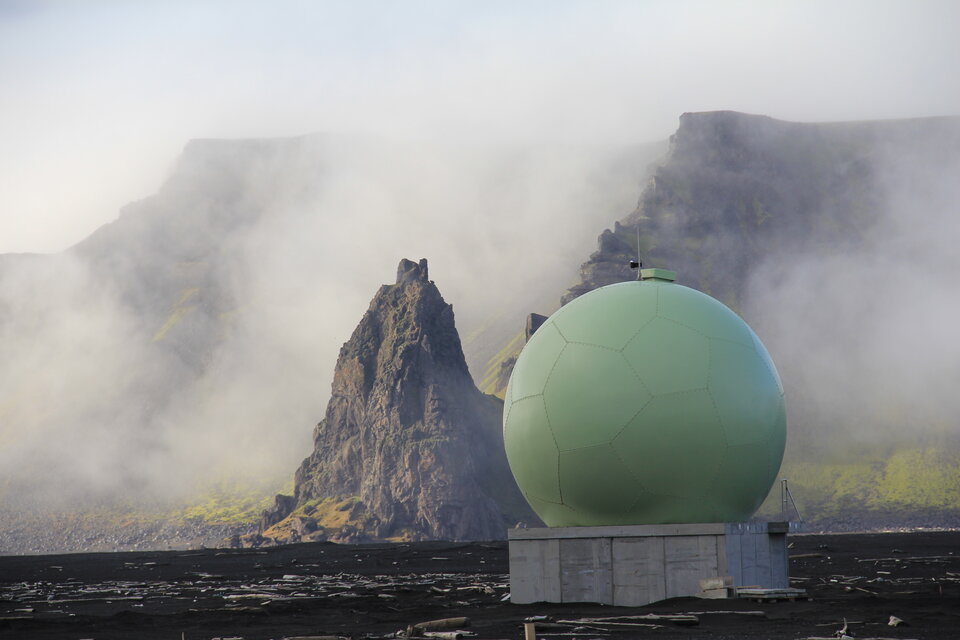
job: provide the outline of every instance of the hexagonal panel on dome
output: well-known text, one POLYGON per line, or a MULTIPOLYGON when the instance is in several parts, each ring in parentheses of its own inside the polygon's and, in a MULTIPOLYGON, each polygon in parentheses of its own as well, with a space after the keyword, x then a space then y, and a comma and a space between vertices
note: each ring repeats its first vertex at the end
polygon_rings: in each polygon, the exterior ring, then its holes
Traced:
POLYGON ((706 337, 732 341, 747 346, 753 346, 752 332, 744 321, 735 313, 719 301, 699 291, 679 285, 667 285, 660 288, 657 316, 675 321, 699 332, 706 337))
POLYGON ((656 318, 643 327, 627 344, 623 350, 624 356, 652 394, 658 395, 707 387, 709 352, 707 339, 701 334, 670 320, 656 318))
POLYGON ((613 524, 635 502, 638 495, 644 488, 609 444, 560 452, 559 471, 562 502, 584 516, 586 524, 613 524))
POLYGON ((748 444, 766 440, 774 430, 782 424, 783 402, 775 378, 752 344, 748 347, 722 340, 710 340, 710 374, 708 386, 723 424, 728 444, 733 445, 748 444))
POLYGON ((546 501, 561 502, 558 472, 558 450, 552 433, 549 427, 542 396, 533 396, 513 403, 508 417, 504 424, 505 447, 509 465, 516 479, 517 483, 526 494, 538 497, 546 501))
POLYGON ((728 514, 727 519, 731 521, 742 521, 750 518, 766 497, 772 484, 770 468, 769 444, 766 442, 755 444, 732 446, 727 447, 722 466, 715 483, 707 493, 706 497, 716 503, 717 508, 728 514))
POLYGON ((522 351, 516 363, 510 379, 512 390, 511 399, 516 400, 542 393, 548 376, 566 343, 551 321, 547 321, 536 331, 522 351))
POLYGON ((711 485, 719 471, 726 445, 722 426, 710 395, 706 390, 695 391, 654 397, 612 442, 621 458, 629 463, 634 474, 647 489, 655 493, 680 497, 690 497, 704 494, 711 485))
POLYGON ((620 353, 597 347, 569 343, 558 359, 543 391, 547 415, 558 446, 562 450, 575 449, 609 442, 646 403, 651 396, 620 353))
POLYGON ((639 282, 625 282, 601 288, 574 300, 559 310, 552 318, 563 336, 569 342, 576 342, 600 346, 619 351, 639 329, 656 315, 657 305, 657 286, 639 282))

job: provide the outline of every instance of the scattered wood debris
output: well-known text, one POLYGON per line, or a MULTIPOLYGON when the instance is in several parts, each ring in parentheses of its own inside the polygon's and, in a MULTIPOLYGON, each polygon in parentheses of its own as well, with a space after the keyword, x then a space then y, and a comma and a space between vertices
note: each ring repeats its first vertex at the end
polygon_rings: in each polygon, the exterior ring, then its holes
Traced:
MULTIPOLYGON (((250 581, 221 578, 209 573, 189 572, 186 579, 170 581, 158 580, 143 581, 113 580, 90 584, 70 580, 59 582, 24 582, 5 585, 0 608, 0 617, 8 618, 15 612, 17 619, 46 619, 71 615, 84 615, 98 607, 116 603, 118 611, 122 606, 142 608, 147 613, 160 598, 184 612, 247 609, 265 611, 328 599, 348 601, 363 597, 375 597, 386 606, 397 600, 399 595, 418 590, 440 603, 473 605, 498 603, 508 597, 508 576, 501 574, 468 574, 446 573, 387 575, 360 575, 340 573, 331 575, 285 574, 281 577, 250 581)), ((421 631, 456 630, 462 624, 442 629, 424 627, 421 631)))
POLYGON ((759 602, 807 600, 809 598, 805 589, 794 588, 790 587, 777 589, 758 588, 748 587, 738 587, 736 590, 737 597, 751 600, 759 602))
MULTIPOLYGON (((448 554, 429 547, 419 552, 416 571, 398 566, 396 554, 377 557, 374 548, 361 565, 325 563, 308 556, 264 556, 262 551, 249 558, 244 573, 232 573, 232 565, 194 563, 192 557, 170 571, 151 557, 122 556, 112 562, 113 569, 84 578, 75 559, 40 559, 30 574, 0 582, 0 637, 32 637, 34 629, 76 629, 57 637, 87 637, 90 621, 120 626, 168 625, 182 614, 194 620, 217 620, 206 637, 285 637, 300 640, 490 640, 497 638, 522 639, 518 624, 530 623, 536 640, 626 640, 630 638, 697 634, 758 638, 775 636, 789 626, 791 638, 822 637, 838 640, 835 629, 858 640, 898 635, 943 639, 956 637, 952 630, 944 630, 960 595, 960 553, 948 555, 949 547, 911 548, 904 554, 878 544, 869 552, 856 554, 838 544, 832 560, 797 561, 799 572, 790 582, 818 600, 815 604, 775 605, 761 598, 757 606, 745 598, 724 601, 694 600, 626 609, 581 605, 510 605, 505 562, 500 573, 436 562, 430 559, 448 554), (428 630, 418 626, 469 614, 472 623, 428 630), (911 613, 906 622, 891 613, 911 613), (684 629, 675 625, 696 623, 700 626, 684 629), (841 630, 841 613, 850 618, 841 630), (407 625, 419 628, 408 636, 407 625)), ((728 586, 718 578, 700 585, 708 589, 728 586)), ((817 550, 808 540, 798 550, 817 550)), ((180 630, 162 637, 180 637, 180 630)), ((391 553, 405 552, 399 544, 391 553)), ((356 551, 350 548, 350 564, 356 551)))
POLYGON ((707 578, 699 580, 700 592, 699 597, 710 599, 725 599, 735 597, 736 593, 733 583, 733 578, 730 576, 719 576, 715 577, 707 578))
POLYGON ((440 619, 417 623, 408 626, 404 634, 406 638, 423 637, 430 637, 441 638, 444 640, 455 640, 467 634, 459 629, 470 626, 470 618, 462 617, 440 619), (447 630, 457 630, 455 631, 445 631, 447 630))
POLYGON ((557 620, 558 624, 586 625, 600 627, 643 627, 648 628, 663 626, 655 623, 664 622, 670 622, 674 624, 685 626, 691 626, 699 624, 699 618, 693 615, 685 614, 669 614, 661 615, 650 613, 651 614, 628 616, 596 617, 589 617, 565 620, 557 620))
POLYGON ((892 557, 870 558, 859 559, 856 561, 862 563, 869 562, 908 562, 931 563, 938 564, 952 560, 957 560, 957 556, 947 555, 937 555, 933 556, 892 557))

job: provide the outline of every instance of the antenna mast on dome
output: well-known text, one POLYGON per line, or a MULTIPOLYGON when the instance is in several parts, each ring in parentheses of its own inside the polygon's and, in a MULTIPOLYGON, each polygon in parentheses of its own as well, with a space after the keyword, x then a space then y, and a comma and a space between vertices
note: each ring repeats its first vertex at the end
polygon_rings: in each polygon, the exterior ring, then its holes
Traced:
POLYGON ((642 279, 641 273, 642 269, 642 262, 640 256, 640 227, 638 222, 637 227, 637 256, 636 260, 631 260, 629 264, 631 269, 638 269, 638 280, 642 279))

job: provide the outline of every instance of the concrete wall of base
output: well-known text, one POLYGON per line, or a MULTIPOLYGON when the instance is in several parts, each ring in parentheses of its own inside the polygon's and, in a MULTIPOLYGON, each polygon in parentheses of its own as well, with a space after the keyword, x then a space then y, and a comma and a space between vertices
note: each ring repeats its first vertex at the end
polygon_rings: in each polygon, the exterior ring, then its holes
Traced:
POLYGON ((508 532, 511 593, 513 603, 551 602, 593 602, 623 606, 638 606, 671 597, 700 595, 700 580, 730 576, 735 586, 756 586, 766 588, 784 588, 789 586, 788 562, 786 548, 787 523, 752 523, 665 525, 515 529, 508 532))

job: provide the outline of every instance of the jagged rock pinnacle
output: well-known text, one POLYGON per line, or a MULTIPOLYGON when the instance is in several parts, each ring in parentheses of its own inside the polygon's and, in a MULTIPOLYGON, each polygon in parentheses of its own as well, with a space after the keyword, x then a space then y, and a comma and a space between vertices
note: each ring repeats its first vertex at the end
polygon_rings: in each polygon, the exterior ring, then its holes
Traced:
POLYGON ((398 266, 396 284, 382 286, 339 356, 326 415, 314 432, 314 450, 296 472, 293 506, 281 498, 263 520, 264 535, 278 539, 328 539, 347 541, 394 539, 502 539, 508 525, 531 517, 507 466, 500 425, 502 402, 476 389, 465 361, 452 310, 428 276, 427 259, 416 262, 404 259, 398 266))
POLYGON ((417 263, 407 259, 401 259, 398 267, 396 284, 402 284, 415 281, 429 282, 427 258, 423 258, 417 263))

